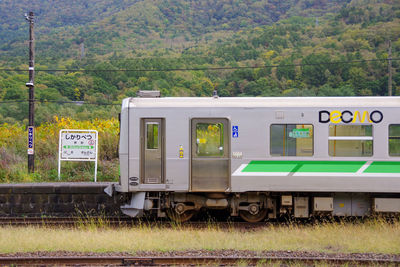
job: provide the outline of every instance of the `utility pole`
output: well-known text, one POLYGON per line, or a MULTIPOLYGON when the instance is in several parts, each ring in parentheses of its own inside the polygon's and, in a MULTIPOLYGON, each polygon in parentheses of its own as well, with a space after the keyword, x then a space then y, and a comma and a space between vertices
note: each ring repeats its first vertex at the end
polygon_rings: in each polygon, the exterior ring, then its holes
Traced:
POLYGON ((28 157, 28 169, 29 173, 34 173, 34 138, 35 134, 34 121, 34 77, 35 74, 34 69, 34 59, 35 55, 34 44, 34 13, 29 11, 29 15, 25 14, 25 18, 29 23, 30 28, 29 29, 29 82, 25 84, 29 89, 29 113, 28 136, 28 151, 27 149, 28 157))
POLYGON ((388 93, 389 96, 392 96, 392 49, 391 40, 389 40, 388 60, 388 93))

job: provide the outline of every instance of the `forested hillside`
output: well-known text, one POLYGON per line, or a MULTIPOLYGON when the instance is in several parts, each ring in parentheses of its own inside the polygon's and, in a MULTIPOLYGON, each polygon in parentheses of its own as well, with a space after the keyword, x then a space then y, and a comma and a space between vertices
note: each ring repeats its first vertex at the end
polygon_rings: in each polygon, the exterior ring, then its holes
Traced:
MULTIPOLYGON (((0 21, 0 55, 2 67, 9 69, 27 69, 27 32, 28 26, 22 15, 30 6, 37 14, 36 98, 41 101, 86 101, 83 105, 49 102, 37 104, 36 123, 53 120, 54 115, 71 116, 77 119, 104 118, 116 116, 122 98, 136 95, 137 90, 160 90, 164 96, 209 96, 217 89, 220 96, 314 96, 387 95, 388 71, 388 41, 392 40, 393 76, 393 95, 400 94, 400 72, 398 72, 400 53, 400 2, 393 0, 355 0, 351 1, 305 0, 280 1, 276 0, 252 1, 248 0, 198 1, 171 0, 161 1, 131 1, 125 0, 103 1, 60 1, 0 1, 0 13, 8 18, 8 22, 0 21), (79 45, 83 42, 86 48, 84 58, 79 57, 79 45)), ((0 105, 0 122, 23 122, 27 117, 27 103, 18 101, 27 99, 27 72, 1 70, 0 75, 0 101, 8 103, 0 105)))
POLYGON ((4 20, 0 21, 0 52, 8 52, 0 54, 2 58, 11 54, 15 56, 23 55, 26 49, 22 40, 26 40, 26 23, 23 18, 23 14, 29 10, 34 12, 37 17, 37 53, 43 57, 72 57, 77 55, 78 45, 83 41, 88 49, 95 54, 104 54, 117 50, 135 49, 138 47, 146 49, 165 47, 181 48, 195 45, 200 42, 213 40, 218 36, 225 36, 230 35, 235 31, 252 28, 264 25, 271 25, 281 19, 296 15, 313 16, 321 16, 330 11, 336 11, 350 0, 336 0, 332 1, 322 0, 289 0, 285 1, 275 0, 209 0, 205 1, 181 0, 114 0, 110 1, 102 0, 93 0, 89 1, 81 0, 68 1, 64 0, 22 0, 18 1, 10 0, 2 0, 0 4, 0 14, 4 20))

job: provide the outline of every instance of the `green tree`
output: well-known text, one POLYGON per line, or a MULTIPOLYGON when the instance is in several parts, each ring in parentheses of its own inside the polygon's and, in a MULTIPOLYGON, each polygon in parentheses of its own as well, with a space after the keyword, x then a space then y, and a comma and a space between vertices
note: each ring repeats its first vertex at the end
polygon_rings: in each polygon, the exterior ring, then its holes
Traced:
POLYGON ((328 68, 327 67, 327 63, 330 63, 330 57, 326 54, 311 54, 307 56, 302 60, 302 65, 301 69, 302 73, 302 79, 312 86, 319 87, 326 83, 327 79, 325 72, 328 68))
POLYGON ((277 72, 276 74, 278 79, 280 80, 283 78, 287 79, 288 80, 294 80, 296 75, 295 68, 294 64, 293 66, 293 61, 289 58, 282 60, 279 64, 278 69, 277 67, 277 72))

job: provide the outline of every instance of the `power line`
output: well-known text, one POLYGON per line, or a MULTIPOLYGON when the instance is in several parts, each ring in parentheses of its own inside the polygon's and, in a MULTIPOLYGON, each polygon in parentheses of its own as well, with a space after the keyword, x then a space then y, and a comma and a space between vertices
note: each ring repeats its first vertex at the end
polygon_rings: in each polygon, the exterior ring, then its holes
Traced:
POLYGON ((35 100, 35 102, 45 103, 49 103, 66 104, 84 105, 106 105, 104 106, 111 105, 119 106, 122 104, 106 103, 93 102, 77 101, 67 101, 49 100, 35 100))
POLYGON ((109 58, 105 61, 121 61, 140 60, 157 59, 166 60, 164 59, 177 60, 184 60, 201 58, 204 59, 213 59, 213 57, 211 56, 200 56, 192 55, 190 56, 184 55, 180 57, 162 56, 156 56, 138 57, 132 57, 115 59, 113 58, 109 58))
MULTIPOLYGON (((368 60, 363 60, 341 61, 334 62, 314 63, 301 64, 303 63, 296 64, 276 65, 247 66, 225 67, 186 68, 178 68, 156 69, 38 69, 34 71, 38 72, 163 72, 186 71, 204 71, 227 70, 249 69, 272 68, 299 67, 306 66, 310 66, 333 65, 342 64, 361 63, 383 61, 387 61, 390 59, 372 59, 368 60)), ((28 71, 23 69, 1 68, 0 67, 0 71, 8 71, 23 72, 28 71)), ((390 61, 399 61, 400 58, 391 58, 390 61)))
POLYGON ((29 102, 29 100, 13 100, 9 101, 0 101, 0 104, 16 103, 29 102))
MULTIPOLYGON (((122 104, 106 103, 93 102, 77 101, 68 101, 50 100, 34 100, 34 102, 42 103, 46 103, 65 104, 74 104, 79 106, 82 105, 95 105, 114 106, 119 106, 122 104)), ((0 104, 4 104, 19 103, 29 102, 29 100, 27 99, 25 100, 18 100, 4 101, 0 101, 0 104)))
POLYGON ((107 106, 119 106, 122 104, 106 103, 93 102, 77 101, 66 101, 48 100, 36 100, 36 102, 44 103, 48 103, 65 104, 74 104, 78 106, 85 105, 90 105, 107 106))

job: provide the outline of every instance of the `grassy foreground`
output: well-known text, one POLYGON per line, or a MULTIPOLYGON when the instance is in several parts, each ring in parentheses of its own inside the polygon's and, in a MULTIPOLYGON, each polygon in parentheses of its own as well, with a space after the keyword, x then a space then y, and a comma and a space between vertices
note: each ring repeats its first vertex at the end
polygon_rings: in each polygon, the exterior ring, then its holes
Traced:
POLYGON ((47 251, 109 252, 166 251, 199 250, 222 250, 226 249, 259 251, 274 250, 307 251, 339 253, 381 253, 396 254, 400 253, 400 222, 390 223, 372 220, 364 223, 332 223, 316 225, 267 226, 257 231, 246 231, 234 229, 220 229, 212 224, 206 229, 192 229, 185 227, 166 228, 160 227, 153 228, 145 226, 130 228, 116 228, 92 226, 87 226, 65 229, 45 227, 28 227, 24 228, 6 227, 0 228, 0 253, 47 251))

